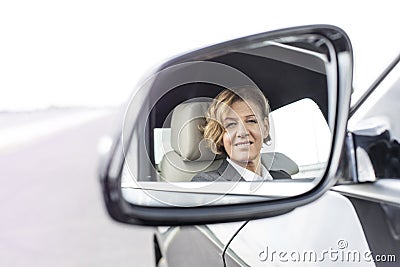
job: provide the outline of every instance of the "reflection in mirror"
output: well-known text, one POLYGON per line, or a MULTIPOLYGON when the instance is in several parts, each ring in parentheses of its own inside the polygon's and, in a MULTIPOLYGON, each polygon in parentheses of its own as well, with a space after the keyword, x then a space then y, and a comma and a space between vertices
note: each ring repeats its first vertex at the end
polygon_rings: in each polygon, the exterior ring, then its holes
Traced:
POLYGON ((131 203, 154 206, 164 205, 183 206, 216 205, 282 198, 301 194, 313 188, 324 174, 329 157, 332 139, 331 131, 335 117, 333 108, 336 104, 335 90, 329 90, 336 80, 331 71, 335 63, 330 61, 330 42, 314 34, 273 40, 244 40, 231 46, 199 53, 195 52, 163 67, 160 71, 147 80, 132 99, 126 113, 123 135, 125 162, 122 173, 121 184, 124 195, 131 203))

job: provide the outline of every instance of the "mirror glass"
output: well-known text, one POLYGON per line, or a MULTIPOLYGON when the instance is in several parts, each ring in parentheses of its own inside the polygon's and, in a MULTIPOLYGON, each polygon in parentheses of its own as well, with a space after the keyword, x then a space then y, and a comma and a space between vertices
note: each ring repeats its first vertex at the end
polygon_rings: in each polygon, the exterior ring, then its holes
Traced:
POLYGON ((142 83, 128 104, 124 121, 122 138, 124 161, 121 177, 121 185, 124 197, 131 203, 152 206, 183 206, 218 205, 270 200, 298 195, 310 190, 323 178, 330 153, 335 116, 336 98, 336 63, 332 60, 330 42, 317 35, 286 36, 272 39, 261 35, 237 40, 196 51, 168 62, 142 83))

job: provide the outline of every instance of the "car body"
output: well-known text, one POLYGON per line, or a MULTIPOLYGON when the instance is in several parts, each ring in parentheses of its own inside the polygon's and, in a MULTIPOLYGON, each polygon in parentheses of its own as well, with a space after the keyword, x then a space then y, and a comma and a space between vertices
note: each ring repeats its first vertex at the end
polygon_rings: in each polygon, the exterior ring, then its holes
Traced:
POLYGON ((345 106, 349 104, 351 89, 351 64, 346 64, 346 55, 338 56, 344 50, 351 59, 351 48, 344 32, 331 26, 311 26, 286 30, 264 36, 256 36, 234 42, 246 48, 238 52, 226 43, 176 58, 161 66, 158 74, 142 87, 128 105, 120 148, 114 148, 101 175, 106 204, 110 215, 116 220, 127 223, 166 226, 157 228, 154 237, 155 262, 157 266, 269 266, 282 266, 296 264, 300 266, 354 265, 360 262, 366 266, 395 266, 400 256, 400 196, 399 145, 400 127, 396 117, 400 110, 396 102, 400 96, 398 57, 364 95, 348 111, 345 106), (198 77, 199 73, 210 71, 220 77, 225 71, 207 61, 198 66, 195 60, 206 54, 213 63, 226 64, 242 71, 254 81, 270 99, 273 115, 284 108, 290 124, 297 120, 307 121, 308 117, 320 118, 318 125, 307 127, 314 130, 297 140, 299 126, 293 128, 294 135, 288 134, 285 143, 296 138, 296 144, 289 146, 287 154, 295 158, 294 146, 302 153, 295 161, 300 169, 291 173, 295 179, 268 185, 266 195, 254 194, 241 198, 241 184, 236 195, 230 191, 221 199, 206 199, 205 195, 213 196, 215 191, 207 191, 203 195, 174 187, 165 190, 157 184, 150 184, 148 188, 136 187, 123 178, 136 171, 140 177, 138 181, 159 182, 168 176, 163 165, 168 150, 157 156, 157 147, 163 147, 163 138, 173 136, 174 109, 179 105, 193 103, 193 99, 212 98, 221 90, 198 77), (257 38, 275 38, 279 43, 268 43, 261 59, 253 57, 260 55, 257 38), (179 85, 174 81, 176 73, 185 73, 180 77, 197 76, 194 86, 179 80, 179 85), (310 110, 306 105, 292 106, 305 99, 315 108, 306 116, 302 112, 295 120, 298 110, 310 110), (328 58, 322 70, 315 58, 328 58), (306 162, 307 154, 317 154, 317 160, 306 162), (152 206, 146 197, 155 198, 160 206, 152 206), (132 209, 120 201, 124 196, 132 204, 132 209), (142 119, 138 105, 149 111, 142 119), (118 157, 117 153, 124 155, 125 166, 118 157), (344 37, 334 49, 329 46, 344 37), (241 205, 247 205, 247 211, 239 212, 241 205), (220 55, 216 52, 222 49, 230 51, 220 55), (160 129, 162 137, 157 137, 155 129, 160 129), (195 193, 201 197, 193 199, 189 193, 195 193), (247 42, 257 47, 249 48, 243 44, 247 42), (261 202, 257 198, 266 196, 270 198, 261 202), (325 40, 327 45, 313 46, 325 40), (313 145, 323 148, 311 151, 313 145), (249 207, 254 207, 255 213, 249 213, 249 207), (143 101, 154 97, 153 102, 143 101), (201 216, 202 205, 206 212, 201 216), (329 39, 319 39, 319 34, 329 39), (252 60, 246 65, 247 56, 252 60), (118 177, 114 183, 111 177, 118 177), (176 198, 187 197, 185 201, 176 198), (302 157, 305 163, 299 164, 302 157), (162 92, 164 86, 169 89, 162 92))

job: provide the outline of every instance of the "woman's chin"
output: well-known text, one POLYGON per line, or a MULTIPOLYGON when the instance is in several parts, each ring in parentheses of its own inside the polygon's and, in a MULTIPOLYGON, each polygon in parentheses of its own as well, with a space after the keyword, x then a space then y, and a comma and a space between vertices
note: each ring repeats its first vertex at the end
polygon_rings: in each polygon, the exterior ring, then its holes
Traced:
POLYGON ((246 164, 252 161, 251 158, 247 155, 243 156, 239 156, 229 158, 234 161, 239 163, 246 164))

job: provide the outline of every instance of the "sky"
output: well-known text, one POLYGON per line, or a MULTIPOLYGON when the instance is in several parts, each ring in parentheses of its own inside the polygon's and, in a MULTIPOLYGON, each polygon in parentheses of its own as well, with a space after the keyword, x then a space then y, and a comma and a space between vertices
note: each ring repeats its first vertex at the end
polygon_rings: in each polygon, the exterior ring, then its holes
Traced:
POLYGON ((0 1, 0 110, 22 111, 40 109, 55 106, 118 106, 127 101, 145 74, 168 58, 198 48, 252 34, 288 27, 313 24, 332 24, 340 27, 348 33, 354 47, 355 67, 354 86, 357 94, 365 90, 386 66, 400 51, 400 36, 398 32, 398 10, 396 1, 335 1, 333 6, 331 2, 315 1, 247 1, 240 3, 229 1, 213 1, 207 0, 199 2, 179 1, 91 1, 87 0, 55 1, 15 1, 0 1))

